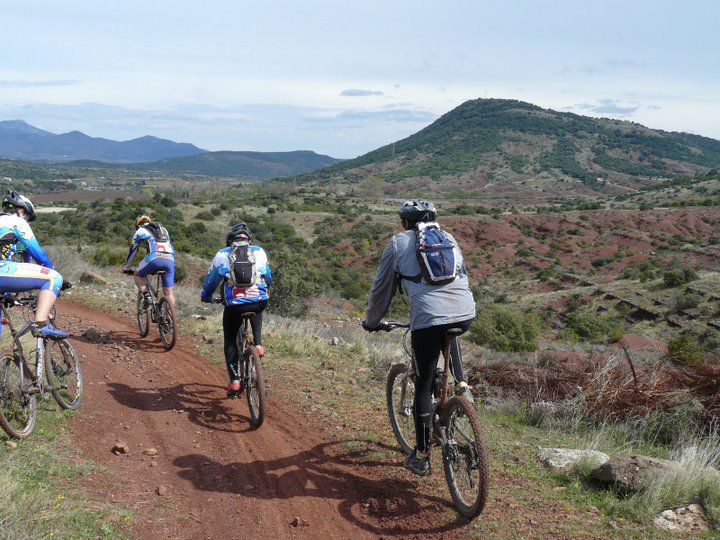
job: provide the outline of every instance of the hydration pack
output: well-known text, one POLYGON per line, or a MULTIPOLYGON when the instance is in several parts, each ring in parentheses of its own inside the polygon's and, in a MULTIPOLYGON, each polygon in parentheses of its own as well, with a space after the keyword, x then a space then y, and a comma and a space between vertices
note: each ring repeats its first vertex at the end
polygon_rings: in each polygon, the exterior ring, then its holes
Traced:
POLYGON ((422 275, 415 277, 418 282, 421 278, 426 284, 437 285, 448 284, 456 279, 458 271, 455 250, 456 244, 444 233, 436 222, 418 222, 416 226, 416 254, 422 275))
POLYGON ((241 241, 232 243, 230 254, 229 252, 230 276, 233 285, 238 288, 245 289, 252 287, 257 283, 258 277, 258 269, 255 254, 251 249, 248 241, 241 241))
POLYGON ((148 230, 153 236, 157 242, 169 242, 169 234, 167 230, 162 226, 160 222, 152 222, 144 225, 144 228, 148 230))

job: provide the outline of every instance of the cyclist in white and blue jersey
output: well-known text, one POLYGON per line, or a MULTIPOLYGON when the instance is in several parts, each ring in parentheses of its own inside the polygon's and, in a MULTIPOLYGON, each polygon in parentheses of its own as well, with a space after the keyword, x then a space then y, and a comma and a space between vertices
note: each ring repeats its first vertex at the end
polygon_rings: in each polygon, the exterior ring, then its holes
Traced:
POLYGON ((164 296, 172 307, 175 307, 174 286, 174 250, 170 241, 169 232, 159 223, 154 221, 148 215, 139 215, 135 221, 136 231, 133 236, 129 252, 122 269, 123 273, 134 274, 136 284, 139 290, 145 297, 145 306, 149 305, 150 301, 145 278, 148 274, 153 275, 162 271, 161 277, 164 296), (148 252, 138 265, 134 273, 131 267, 134 259, 141 247, 148 252))
POLYGON ((235 395, 240 389, 236 340, 242 321, 241 314, 251 312, 256 314, 250 321, 254 344, 260 356, 266 354, 262 342, 262 313, 265 309, 269 298, 268 289, 272 282, 272 274, 265 251, 257 245, 248 246, 254 257, 257 273, 257 278, 254 284, 248 288, 237 287, 232 280, 230 256, 236 242, 249 244, 252 235, 246 224, 241 223, 231 227, 226 236, 226 247, 218 251, 213 260, 205 281, 201 296, 202 302, 212 302, 215 290, 223 282, 222 300, 225 306, 223 315, 224 353, 229 377, 228 396, 235 395))
POLYGON ((68 333, 55 328, 48 322, 49 314, 60 292, 63 282, 62 276, 53 269, 53 264, 37 240, 29 224, 36 217, 35 208, 30 200, 13 190, 9 190, 2 201, 2 213, 0 213, 0 294, 39 290, 34 322, 31 328, 34 337, 61 338, 69 337, 68 333), (17 258, 21 252, 23 261, 18 262, 17 258))

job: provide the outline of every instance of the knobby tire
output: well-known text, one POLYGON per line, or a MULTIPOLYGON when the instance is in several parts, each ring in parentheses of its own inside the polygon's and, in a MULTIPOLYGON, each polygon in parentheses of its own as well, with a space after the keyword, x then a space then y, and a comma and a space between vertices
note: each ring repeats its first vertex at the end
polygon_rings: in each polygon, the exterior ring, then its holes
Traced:
POLYGON ((459 513, 470 520, 480 514, 483 510, 487 501, 489 482, 488 457, 478 412, 474 406, 466 399, 457 395, 448 401, 443 411, 442 424, 449 439, 452 438, 457 444, 456 459, 451 459, 449 449, 443 448, 443 461, 446 478, 454 504, 459 513), (467 420, 462 430, 458 423, 458 419, 463 417, 467 420), (468 481, 477 477, 474 486, 468 481))
POLYGON ((174 309, 169 303, 165 297, 162 297, 158 304, 158 326, 161 339, 165 350, 169 351, 175 346, 177 338, 177 322, 174 309))
POLYGON ((144 299, 142 294, 138 293, 136 305, 136 315, 137 323, 141 338, 142 337, 146 337, 149 333, 150 319, 150 315, 151 305, 147 308, 143 308, 144 299))
POLYGON ((245 353, 248 364, 245 374, 245 378, 246 392, 250 417, 250 421, 253 426, 258 427, 263 424, 265 413, 265 405, 267 392, 263 374, 263 371, 260 357, 255 347, 253 346, 247 348, 245 353))
POLYGON ((6 354, 0 358, 0 424, 7 434, 14 438, 26 438, 33 432, 37 419, 37 403, 36 396, 27 393, 23 393, 20 384, 20 369, 24 370, 25 381, 30 381, 32 377, 24 362, 10 354, 6 354))
POLYGON ((45 347, 45 372, 53 395, 59 406, 68 410, 76 410, 82 401, 83 393, 83 383, 80 363, 77 354, 66 340, 52 341, 47 340, 45 347))
POLYGON ((414 449, 415 439, 415 428, 412 410, 414 395, 414 385, 411 381, 407 379, 407 365, 403 363, 393 365, 390 370, 387 378, 386 389, 386 400, 390 423, 396 439, 402 450, 406 455, 410 455, 414 449), (404 403, 400 403, 402 395, 402 385, 405 385, 407 389, 411 390, 411 393, 406 391, 404 403), (401 413, 403 404, 406 410, 409 405, 411 413, 407 416, 401 413))

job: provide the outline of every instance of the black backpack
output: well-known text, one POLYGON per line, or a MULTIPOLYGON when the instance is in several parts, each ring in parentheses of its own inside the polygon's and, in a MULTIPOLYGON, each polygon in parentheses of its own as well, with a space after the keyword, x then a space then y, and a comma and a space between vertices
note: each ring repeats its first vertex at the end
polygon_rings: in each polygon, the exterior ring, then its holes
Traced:
POLYGON ((157 242, 169 242, 169 235, 168 231, 164 228, 160 222, 153 222, 143 225, 153 236, 157 242))
POLYGON ((230 278, 232 283, 235 287, 245 289, 250 288, 256 284, 258 279, 258 269, 255 254, 250 248, 249 242, 245 241, 241 241, 232 243, 230 254, 229 252, 230 278))

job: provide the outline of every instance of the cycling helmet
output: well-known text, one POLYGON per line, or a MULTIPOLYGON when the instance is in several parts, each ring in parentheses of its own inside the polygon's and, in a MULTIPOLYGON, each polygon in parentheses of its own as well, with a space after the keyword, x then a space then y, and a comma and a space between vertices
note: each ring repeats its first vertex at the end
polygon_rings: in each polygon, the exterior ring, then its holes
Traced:
POLYGON ((246 240, 251 240, 251 233, 249 227, 244 223, 240 223, 232 226, 229 230, 226 236, 226 245, 229 246, 231 245, 233 241, 239 239, 244 236, 246 240))
POLYGON ((434 221, 436 217, 436 209, 433 203, 420 199, 415 199, 408 201, 406 201, 399 211, 399 215, 401 219, 406 220, 411 223, 434 221))
POLYGON ((134 223, 136 228, 136 229, 141 227, 143 223, 150 223, 152 222, 152 218, 150 216, 146 215, 141 215, 136 218, 134 223))
POLYGON ((23 209, 25 213, 25 219, 29 222, 34 220, 36 216, 34 206, 30 200, 22 195, 13 190, 8 190, 2 202, 2 208, 5 210, 12 210, 23 209))

